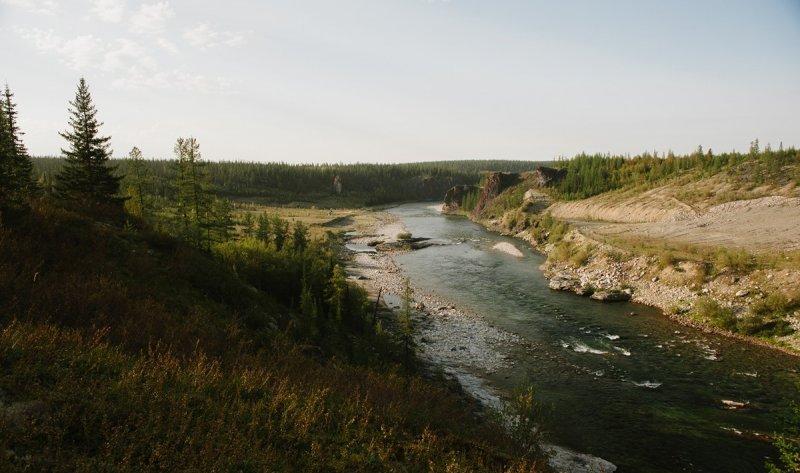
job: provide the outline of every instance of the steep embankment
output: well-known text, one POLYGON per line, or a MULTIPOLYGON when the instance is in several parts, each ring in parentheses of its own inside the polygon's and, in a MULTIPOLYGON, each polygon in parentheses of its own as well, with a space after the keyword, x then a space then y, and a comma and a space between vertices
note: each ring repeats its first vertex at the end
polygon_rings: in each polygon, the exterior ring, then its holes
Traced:
POLYGON ((572 291, 601 300, 632 300, 661 308, 681 322, 784 346, 795 350, 800 349, 800 252, 800 200, 793 180, 777 184, 749 183, 739 174, 721 172, 702 178, 687 174, 664 180, 656 187, 630 186, 578 200, 569 201, 554 199, 551 187, 561 176, 541 167, 533 173, 520 175, 519 182, 481 195, 487 203, 469 214, 471 218, 490 228, 529 241, 549 257, 542 267, 555 289, 572 291))

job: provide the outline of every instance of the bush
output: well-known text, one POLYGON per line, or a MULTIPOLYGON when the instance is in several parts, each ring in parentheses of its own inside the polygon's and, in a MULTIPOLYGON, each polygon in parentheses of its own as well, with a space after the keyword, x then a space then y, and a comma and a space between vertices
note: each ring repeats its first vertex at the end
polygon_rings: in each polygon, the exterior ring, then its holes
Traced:
POLYGON ((726 268, 736 273, 745 273, 754 267, 754 261, 753 257, 743 250, 735 250, 724 248, 720 248, 715 251, 712 261, 715 267, 719 270, 726 268))
POLYGON ((569 258, 570 263, 575 267, 580 267, 586 264, 593 252, 593 248, 584 246, 582 246, 575 250, 573 254, 569 258))
POLYGON ((397 234, 397 239, 401 241, 407 241, 412 239, 412 233, 405 231, 397 234))
POLYGON ((548 260, 557 262, 561 262, 566 261, 570 259, 572 253, 572 249, 570 243, 562 241, 555 245, 553 249, 548 255, 548 260))
POLYGON ((701 297, 695 302, 693 310, 693 315, 701 321, 726 330, 734 330, 736 327, 737 319, 732 310, 721 306, 718 302, 708 297, 701 297))

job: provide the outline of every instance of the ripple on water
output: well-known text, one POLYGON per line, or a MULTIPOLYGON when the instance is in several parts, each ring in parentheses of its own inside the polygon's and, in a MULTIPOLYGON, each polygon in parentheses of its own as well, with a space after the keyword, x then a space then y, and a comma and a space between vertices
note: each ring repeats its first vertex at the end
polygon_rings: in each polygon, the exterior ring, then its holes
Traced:
POLYGON ((568 343, 567 347, 571 346, 572 350, 578 353, 586 353, 600 355, 608 354, 608 351, 598 349, 590 346, 580 341, 576 341, 569 345, 568 343))
POLYGON ((647 380, 649 381, 643 381, 639 382, 635 381, 631 381, 635 386, 639 387, 643 387, 649 389, 656 389, 660 387, 664 383, 652 381, 647 380))

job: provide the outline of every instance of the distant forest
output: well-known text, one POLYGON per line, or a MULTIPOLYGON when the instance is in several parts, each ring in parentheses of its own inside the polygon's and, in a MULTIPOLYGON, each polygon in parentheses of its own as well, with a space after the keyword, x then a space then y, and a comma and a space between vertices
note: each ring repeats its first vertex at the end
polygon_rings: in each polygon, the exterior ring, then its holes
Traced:
MULTIPOLYGON (((530 172, 543 162, 498 160, 462 160, 457 161, 398 164, 304 164, 233 162, 206 162, 205 167, 217 194, 224 197, 276 203, 313 203, 323 206, 377 205, 399 201, 441 199, 449 188, 455 185, 479 183, 483 171, 530 172), (336 176, 341 185, 339 193, 334 183, 336 176)), ((144 160, 153 178, 152 188, 154 193, 164 198, 170 198, 175 189, 171 184, 175 169, 174 160, 144 160)), ((63 165, 63 159, 54 157, 32 158, 42 186, 47 190, 63 165)), ((129 174, 130 159, 111 160, 120 175, 129 174)))
POLYGON ((565 178, 554 185, 553 192, 557 197, 569 200, 586 198, 608 191, 634 186, 649 187, 669 178, 690 174, 696 178, 707 177, 722 171, 740 175, 748 182, 756 184, 770 183, 784 185, 791 180, 800 181, 800 168, 793 166, 800 164, 800 150, 780 144, 776 149, 768 144, 762 147, 757 139, 751 142, 748 153, 732 152, 718 153, 698 147, 695 152, 679 156, 670 152, 663 155, 646 153, 631 157, 600 154, 580 154, 570 159, 557 161, 554 166, 566 170, 565 178))

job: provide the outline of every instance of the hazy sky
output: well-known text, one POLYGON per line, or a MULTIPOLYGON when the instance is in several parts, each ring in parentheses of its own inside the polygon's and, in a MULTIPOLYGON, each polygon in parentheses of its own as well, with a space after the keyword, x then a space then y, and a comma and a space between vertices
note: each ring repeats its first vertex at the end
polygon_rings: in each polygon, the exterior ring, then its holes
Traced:
POLYGON ((197 136, 206 159, 306 162, 371 161, 385 162, 471 158, 544 159, 581 152, 637 153, 645 149, 688 151, 700 144, 717 150, 744 149, 753 138, 772 143, 800 144, 800 0, 649 1, 357 0, 168 1, 98 0, 0 0, 0 80, 6 80, 15 92, 28 147, 35 154, 57 154, 64 141, 56 134, 66 126, 66 107, 81 75, 86 77, 117 157, 137 144, 146 156, 169 157, 177 136, 197 136))

